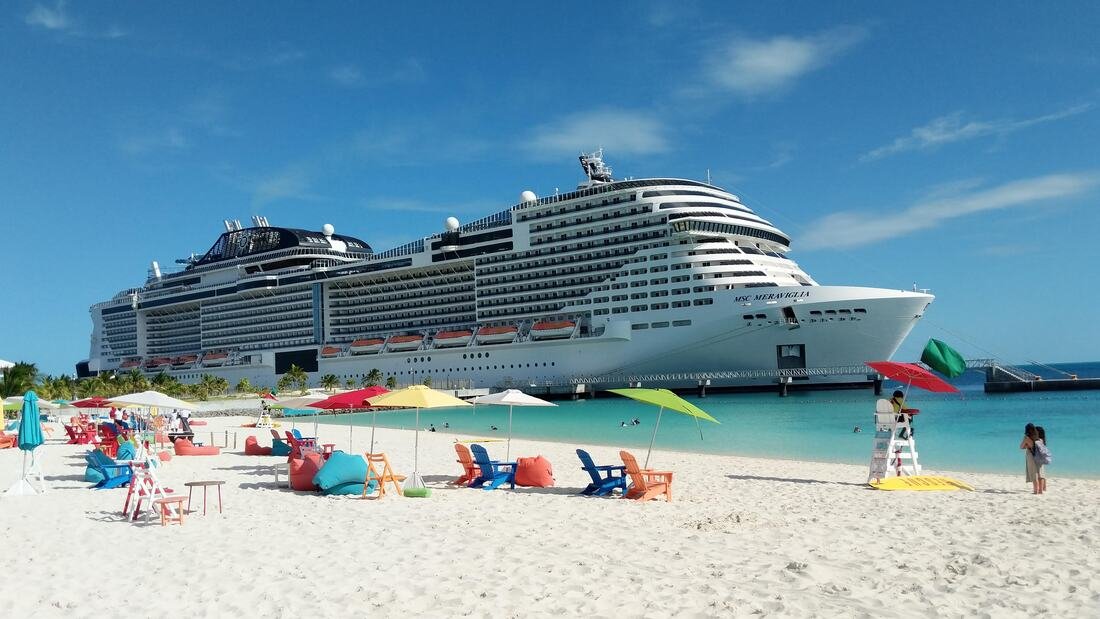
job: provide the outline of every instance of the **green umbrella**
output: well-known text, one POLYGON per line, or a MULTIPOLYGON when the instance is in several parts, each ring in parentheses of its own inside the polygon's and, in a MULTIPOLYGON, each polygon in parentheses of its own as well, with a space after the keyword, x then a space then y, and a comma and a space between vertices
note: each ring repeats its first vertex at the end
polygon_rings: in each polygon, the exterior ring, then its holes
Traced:
MULTIPOLYGON (((625 389, 611 389, 610 392, 660 407, 652 435, 644 466, 643 468, 647 468, 662 414, 666 408, 695 418, 697 423, 700 418, 715 423, 720 423, 706 412, 667 389, 623 388, 625 389)), ((702 434, 700 429, 700 438, 702 434)))

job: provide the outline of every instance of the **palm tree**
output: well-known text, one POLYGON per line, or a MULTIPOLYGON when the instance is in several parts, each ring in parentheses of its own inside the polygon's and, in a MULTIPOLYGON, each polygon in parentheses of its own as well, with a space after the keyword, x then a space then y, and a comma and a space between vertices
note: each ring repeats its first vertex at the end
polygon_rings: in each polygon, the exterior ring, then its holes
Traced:
POLYGON ((75 387, 76 385, 74 377, 70 375, 63 374, 58 377, 56 387, 58 391, 57 396, 58 397, 69 400, 75 399, 75 387))
POLYGON ((430 388, 432 384, 432 381, 431 376, 427 376, 423 379, 422 384, 430 388))
POLYGON ((285 374, 279 380, 279 390, 284 391, 296 385, 300 391, 304 395, 307 390, 308 382, 308 375, 303 369, 293 363, 285 374))
POLYGON ((333 393, 340 384, 339 378, 333 374, 326 374, 320 378, 319 384, 326 392, 333 393))
POLYGON ((0 396, 5 397, 21 395, 34 387, 38 372, 37 368, 34 363, 18 362, 11 367, 4 370, 2 377, 0 377, 0 396))
POLYGON ((131 392, 139 392, 149 390, 150 386, 150 382, 139 368, 135 368, 125 375, 125 379, 126 388, 131 392))
POLYGON ((376 368, 369 371, 363 380, 363 386, 366 387, 380 385, 383 377, 381 371, 376 368))
POLYGON ((390 375, 386 380, 386 387, 392 390, 397 388, 397 381, 396 376, 390 375))
POLYGON ((346 379, 345 384, 345 388, 349 390, 353 389, 355 385, 355 380, 350 377, 346 379))
POLYGON ((243 378, 235 385, 235 390, 238 394, 251 393, 253 392, 253 387, 250 382, 248 378, 243 378))

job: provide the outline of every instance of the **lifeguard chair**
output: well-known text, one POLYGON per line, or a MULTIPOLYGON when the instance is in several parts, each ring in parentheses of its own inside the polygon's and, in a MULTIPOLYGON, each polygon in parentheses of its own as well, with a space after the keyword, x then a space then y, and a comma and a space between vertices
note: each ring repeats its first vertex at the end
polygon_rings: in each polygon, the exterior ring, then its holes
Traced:
POLYGON ((875 428, 868 482, 881 480, 893 476, 912 476, 921 474, 921 467, 918 462, 918 455, 915 445, 915 440, 910 422, 911 416, 919 412, 915 409, 905 409, 901 412, 895 412, 892 403, 886 399, 880 399, 876 401, 875 418, 875 428))

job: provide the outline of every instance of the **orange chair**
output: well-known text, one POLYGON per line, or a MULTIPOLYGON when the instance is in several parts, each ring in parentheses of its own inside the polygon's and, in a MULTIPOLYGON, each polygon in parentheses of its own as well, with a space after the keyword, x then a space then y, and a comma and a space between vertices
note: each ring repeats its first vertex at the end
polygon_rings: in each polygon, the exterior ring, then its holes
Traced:
POLYGON ((480 475, 480 468, 474 461, 471 453, 469 449, 466 445, 459 443, 455 443, 454 447, 458 457, 457 462, 462 465, 464 472, 460 477, 456 479, 453 483, 459 485, 468 485, 480 475))
POLYGON ((372 479, 377 481, 377 489, 379 498, 386 495, 386 483, 392 483, 398 495, 402 495, 402 489, 399 483, 405 480, 405 476, 395 474, 385 454, 381 453, 376 454, 366 453, 365 457, 368 467, 367 476, 364 482, 364 488, 362 496, 366 497, 372 479))
POLYGON ((673 473, 669 471, 656 471, 652 469, 640 469, 634 456, 625 450, 620 452, 620 456, 625 466, 625 471, 631 481, 631 486, 622 498, 644 501, 653 499, 665 495, 667 501, 671 502, 671 489, 673 473))
POLYGON ((11 448, 16 446, 17 442, 17 435, 9 435, 0 430, 0 448, 11 448))

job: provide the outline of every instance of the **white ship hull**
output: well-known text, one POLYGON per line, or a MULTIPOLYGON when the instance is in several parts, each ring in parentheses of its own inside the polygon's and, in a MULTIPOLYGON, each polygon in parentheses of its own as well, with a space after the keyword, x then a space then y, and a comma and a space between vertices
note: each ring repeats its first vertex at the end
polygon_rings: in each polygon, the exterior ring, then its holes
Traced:
MULTIPOLYGON (((363 357, 321 358, 314 380, 325 373, 358 380, 375 368, 387 377, 393 375, 400 385, 419 383, 430 377, 434 386, 456 381, 473 388, 542 387, 565 392, 573 384, 607 385, 647 379, 666 387, 695 387, 698 375, 716 375, 709 379, 711 387, 732 387, 775 384, 776 378, 766 373, 778 369, 778 347, 803 346, 805 367, 816 368, 857 365, 867 361, 889 359, 922 315, 933 297, 919 293, 868 288, 819 286, 810 288, 770 288, 765 291, 724 295, 720 303, 702 308, 683 308, 674 312, 653 312, 649 323, 669 321, 669 327, 632 330, 630 321, 613 321, 602 336, 551 340, 527 339, 508 344, 407 352, 391 352, 363 357), (769 304, 767 299, 740 301, 743 297, 790 295, 805 295, 794 305, 798 323, 796 329, 779 315, 780 303, 769 304), (854 313, 826 319, 825 311, 857 308, 865 310, 856 320, 854 313), (723 372, 760 370, 760 377, 721 378, 723 372), (767 314, 767 319, 744 320, 749 312, 767 314), (671 321, 691 321, 690 325, 672 327, 671 321), (810 318, 810 311, 820 311, 822 318, 810 318)), ((273 385, 277 379, 272 364, 204 369, 233 381, 246 377, 256 385, 273 385)), ((807 384, 857 382, 862 377, 847 374, 808 377, 807 384)))

